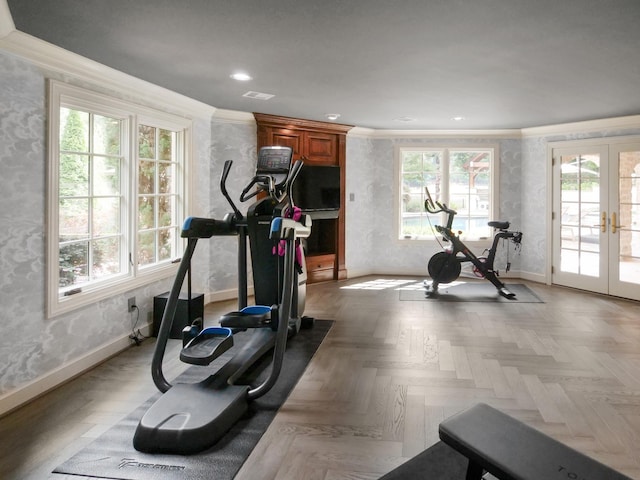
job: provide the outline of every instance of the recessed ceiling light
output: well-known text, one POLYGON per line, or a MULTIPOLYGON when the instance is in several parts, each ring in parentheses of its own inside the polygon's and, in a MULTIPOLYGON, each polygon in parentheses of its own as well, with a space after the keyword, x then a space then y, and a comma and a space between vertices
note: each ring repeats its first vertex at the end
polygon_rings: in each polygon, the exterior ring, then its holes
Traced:
POLYGON ((243 72, 236 72, 229 76, 235 80, 240 81, 248 81, 252 79, 252 77, 247 74, 243 72))
POLYGON ((326 114, 325 117, 329 120, 333 121, 337 120, 340 116, 341 115, 336 113, 332 113, 330 114, 326 114))
POLYGON ((456 116, 452 117, 452 120, 457 121, 461 121, 465 120, 465 117, 463 116, 456 116))

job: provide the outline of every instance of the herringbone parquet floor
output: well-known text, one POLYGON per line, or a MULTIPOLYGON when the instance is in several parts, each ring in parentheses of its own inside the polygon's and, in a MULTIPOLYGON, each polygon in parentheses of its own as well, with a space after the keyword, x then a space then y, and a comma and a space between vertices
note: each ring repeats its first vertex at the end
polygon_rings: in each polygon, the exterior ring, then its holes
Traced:
MULTIPOLYGON (((398 289, 418 279, 369 277, 308 286, 307 315, 336 321, 302 378, 237 476, 238 480, 272 479, 365 480, 378 478, 436 442, 438 425, 443 419, 481 400, 634 478, 640 479, 640 303, 533 283, 527 284, 545 303, 401 301, 398 289)), ((80 378, 0 420, 0 478, 48 478, 60 480, 65 476, 47 474, 57 465, 140 404, 155 391, 147 370, 153 345, 127 351, 80 378)), ((208 316, 229 309, 229 304, 207 306, 208 316)), ((178 361, 169 368, 180 370, 178 361)))
POLYGON ((640 304, 538 284, 529 285, 546 303, 458 303, 431 301, 400 301, 398 289, 403 283, 369 278, 349 286, 328 284, 314 287, 309 306, 310 314, 336 319, 336 323, 303 377, 237 478, 241 480, 254 478, 257 471, 262 479, 375 479, 438 441, 437 426, 443 419, 480 401, 491 405, 634 478, 640 478, 640 304))

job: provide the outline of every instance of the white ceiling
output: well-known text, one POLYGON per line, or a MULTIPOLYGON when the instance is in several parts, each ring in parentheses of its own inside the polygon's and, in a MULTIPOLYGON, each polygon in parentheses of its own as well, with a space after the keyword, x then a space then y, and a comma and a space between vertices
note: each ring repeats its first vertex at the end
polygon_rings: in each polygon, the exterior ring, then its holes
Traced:
POLYGON ((339 123, 379 129, 490 129, 519 128, 640 114, 640 0, 181 0, 7 0, 16 29, 124 72, 219 108, 321 120, 329 113, 340 113, 339 123), (268 101, 242 97, 248 90, 276 95, 268 101), (243 84, 229 78, 237 70, 248 72, 254 79, 243 84), (465 116, 464 121, 452 121, 453 116, 465 116), (407 116, 412 122, 398 121, 407 116))

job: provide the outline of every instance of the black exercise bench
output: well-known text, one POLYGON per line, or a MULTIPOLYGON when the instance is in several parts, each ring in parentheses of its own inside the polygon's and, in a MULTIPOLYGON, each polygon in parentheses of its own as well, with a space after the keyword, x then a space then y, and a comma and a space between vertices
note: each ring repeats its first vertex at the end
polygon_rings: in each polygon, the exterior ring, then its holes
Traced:
POLYGON ((439 435, 442 441, 469 459, 466 476, 466 480, 480 480, 485 470, 501 480, 631 480, 630 478, 534 429, 511 417, 485 404, 478 404, 445 420, 439 425, 439 435))

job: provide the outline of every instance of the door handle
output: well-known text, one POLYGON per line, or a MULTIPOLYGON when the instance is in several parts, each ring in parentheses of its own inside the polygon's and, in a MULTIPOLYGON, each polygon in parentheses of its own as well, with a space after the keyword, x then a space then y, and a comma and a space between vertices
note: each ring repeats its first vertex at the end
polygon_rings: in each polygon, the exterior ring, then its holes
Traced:
POLYGON ((601 214, 601 222, 600 226, 601 230, 602 233, 606 233, 606 219, 607 215, 605 211, 604 210, 601 214))
POLYGON ((612 233, 616 233, 617 229, 624 227, 624 226, 615 224, 617 223, 617 217, 615 212, 614 211, 611 215, 611 231, 612 233))

